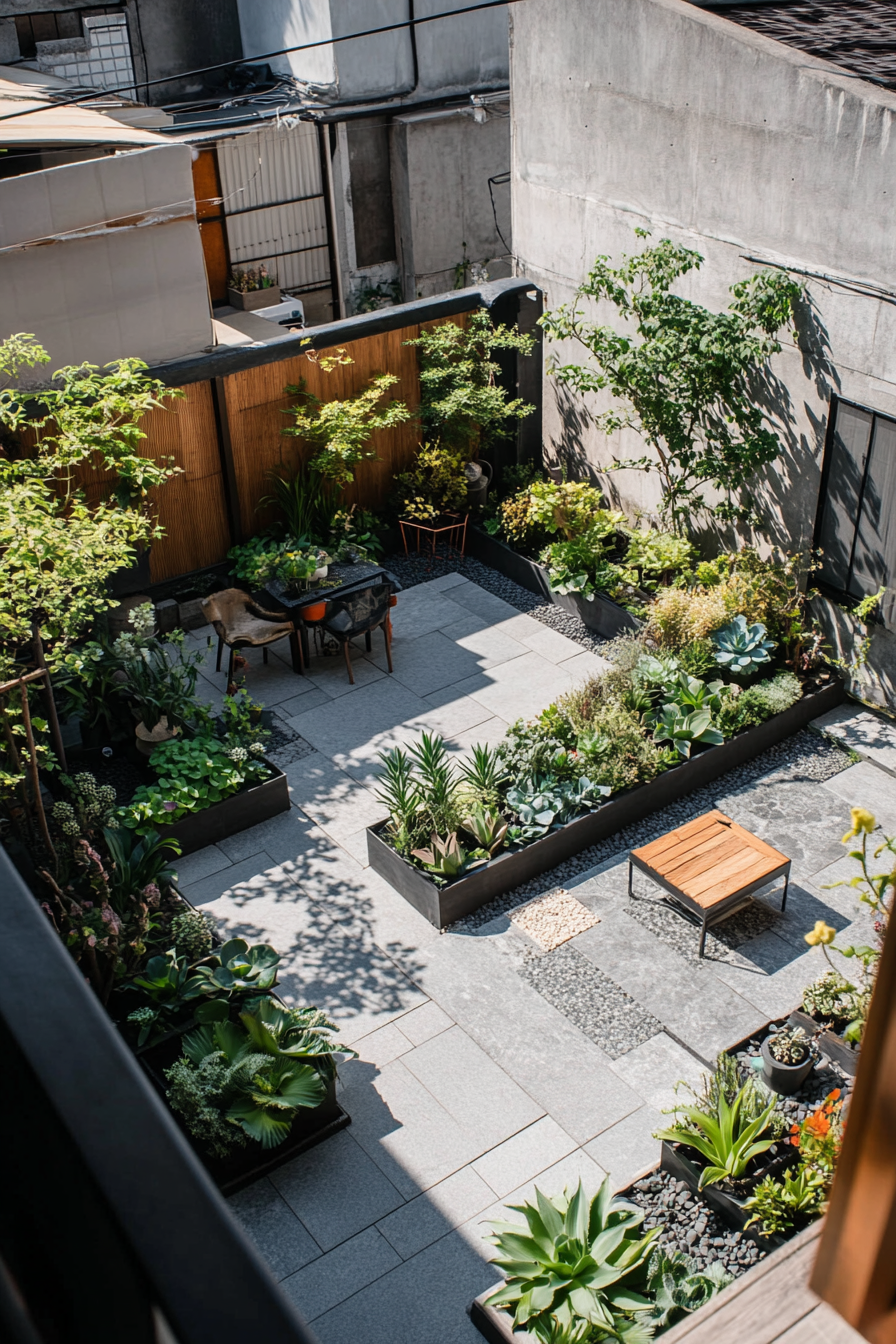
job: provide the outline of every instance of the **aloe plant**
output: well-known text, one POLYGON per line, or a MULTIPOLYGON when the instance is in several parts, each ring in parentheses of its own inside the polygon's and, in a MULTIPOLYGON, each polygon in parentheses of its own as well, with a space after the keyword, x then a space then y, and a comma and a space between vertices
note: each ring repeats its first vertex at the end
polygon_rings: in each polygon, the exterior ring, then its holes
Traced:
POLYGON ((535 1203, 509 1207, 523 1215, 526 1223, 493 1222, 494 1234, 489 1238, 499 1253, 493 1258, 508 1280, 488 1300, 488 1305, 513 1312, 514 1324, 545 1344, 558 1344, 562 1341, 610 1338, 636 1344, 649 1340, 653 1330, 640 1322, 653 1305, 643 1291, 647 1287, 648 1261, 659 1228, 640 1236, 644 1212, 611 1195, 609 1177, 605 1179, 596 1195, 588 1199, 580 1182, 574 1193, 550 1199, 536 1188, 535 1203))
POLYGON ((460 780, 481 798, 486 800, 496 797, 501 787, 507 781, 507 770, 499 749, 485 744, 475 744, 472 749, 472 757, 470 761, 462 761, 459 767, 460 780))
POLYGON ((452 832, 444 839, 433 833, 429 847, 412 850, 412 855, 430 872, 440 881, 452 881, 471 869, 488 861, 488 855, 479 850, 468 852, 459 841, 456 833, 452 832))
POLYGON ((712 634, 710 638, 715 650, 715 658, 718 665, 739 676, 748 676, 770 661, 770 653, 776 646, 775 642, 766 637, 766 627, 760 623, 749 625, 743 614, 738 614, 726 625, 712 634))
POLYGON ((490 857, 494 857, 503 844, 509 826, 503 817, 488 810, 481 804, 476 804, 464 821, 465 828, 474 837, 481 848, 487 851, 490 857))
POLYGON ((705 1159, 706 1163, 700 1174, 699 1188, 726 1180, 734 1181, 740 1178, 753 1158, 768 1150, 775 1141, 774 1137, 762 1140, 761 1135, 767 1131, 776 1103, 775 1097, 753 1121, 746 1122, 742 1114, 745 1096, 750 1086, 749 1082, 739 1090, 730 1106, 722 1090, 718 1092, 716 1114, 712 1115, 696 1106, 677 1107, 676 1113, 684 1116, 689 1123, 657 1131, 653 1137, 670 1142, 675 1142, 691 1147, 705 1159))
POLYGON ((689 712, 677 704, 665 704, 654 718, 653 740, 657 742, 670 741, 677 752, 684 758, 689 758, 693 743, 719 745, 724 741, 723 734, 712 725, 711 710, 705 709, 689 712))

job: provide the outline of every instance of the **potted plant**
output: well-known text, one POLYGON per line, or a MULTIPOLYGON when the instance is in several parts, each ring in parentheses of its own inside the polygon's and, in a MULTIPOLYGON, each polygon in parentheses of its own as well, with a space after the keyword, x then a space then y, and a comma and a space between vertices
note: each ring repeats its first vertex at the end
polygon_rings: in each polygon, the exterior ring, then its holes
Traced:
POLYGON ((763 1079, 771 1089, 783 1095, 791 1095, 799 1090, 814 1065, 813 1042, 802 1027, 785 1027, 771 1034, 762 1042, 761 1051, 763 1063, 763 1079))
POLYGON ((228 299, 232 307, 249 311, 274 305, 280 302, 280 289, 275 277, 269 275, 265 265, 261 264, 258 268, 251 268, 247 270, 238 269, 234 270, 228 282, 228 299))
POLYGON ((183 650, 184 634, 181 630, 171 632, 168 643, 176 650, 177 657, 170 659, 167 646, 154 633, 154 613, 151 604, 147 603, 133 609, 128 618, 133 630, 125 632, 114 641, 112 649, 118 664, 117 681, 136 721, 137 749, 149 757, 158 745, 175 737, 196 715, 195 690, 202 653, 185 654, 183 650))
POLYGON ((412 465, 397 477, 395 500, 400 521, 422 530, 435 532, 441 528, 460 525, 466 520, 467 492, 466 457, 465 452, 435 444, 421 444, 412 465))

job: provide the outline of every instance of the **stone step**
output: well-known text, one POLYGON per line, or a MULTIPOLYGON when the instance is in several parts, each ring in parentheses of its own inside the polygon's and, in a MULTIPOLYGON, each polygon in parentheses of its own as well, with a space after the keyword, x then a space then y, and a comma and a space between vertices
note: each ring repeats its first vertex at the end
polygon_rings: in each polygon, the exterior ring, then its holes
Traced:
POLYGON ((813 727, 892 776, 896 778, 896 724, 866 709, 847 703, 832 710, 813 721, 813 727))

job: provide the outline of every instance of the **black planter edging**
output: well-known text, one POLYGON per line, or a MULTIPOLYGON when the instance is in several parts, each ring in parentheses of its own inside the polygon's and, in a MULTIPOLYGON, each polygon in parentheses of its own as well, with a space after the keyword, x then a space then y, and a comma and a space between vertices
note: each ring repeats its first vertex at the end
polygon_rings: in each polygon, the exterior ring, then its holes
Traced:
POLYGON ((628 630, 635 631, 644 624, 605 594, 597 591, 590 600, 579 594, 562 595, 552 591, 547 570, 544 566, 517 553, 510 546, 473 525, 467 529, 467 553, 529 590, 581 620, 587 627, 606 638, 612 638, 628 630))
MULTIPOLYGON (((350 1123, 350 1118, 335 1099, 335 1076, 325 1080, 327 1089, 324 1101, 316 1108, 298 1110, 288 1137, 274 1149, 266 1149, 251 1141, 225 1160, 209 1155, 190 1133, 175 1111, 170 1112, 198 1157, 224 1195, 233 1194, 333 1135, 350 1123)), ((137 1058, 163 1101, 168 1106, 164 1073, 181 1055, 180 1040, 188 1027, 140 1053, 137 1058)))
MULTIPOLYGON (((698 1195, 719 1214, 723 1221, 762 1248, 774 1248, 784 1244, 786 1239, 778 1235, 767 1237, 760 1233, 757 1225, 746 1228, 752 1213, 745 1209, 744 1202, 715 1184, 699 1189, 701 1168, 682 1151, 681 1145, 674 1145, 662 1140, 660 1167, 676 1179, 684 1182, 693 1193, 698 1195)), ((797 1151, 785 1149, 784 1153, 768 1161, 757 1174, 757 1181, 768 1175, 778 1176, 796 1160, 797 1151)))
POLYGON ((367 828, 369 865, 435 926, 441 929, 477 909, 489 901, 530 880, 626 826, 636 822, 750 760, 807 725, 812 720, 840 704, 844 697, 843 683, 838 680, 821 690, 805 696, 784 712, 668 770, 654 780, 618 794, 600 807, 521 849, 503 853, 455 882, 439 888, 422 870, 410 865, 380 837, 386 821, 367 828))
POLYGON ((265 761, 273 773, 270 778, 248 789, 243 790, 211 806, 190 814, 171 824, 158 826, 159 834, 166 839, 175 839, 180 843, 183 857, 289 810, 290 805, 287 778, 273 763, 265 761))
MULTIPOLYGON (((855 1076, 859 1061, 860 1051, 830 1029, 824 1029, 817 1037, 817 1043, 820 1051, 825 1054, 848 1075, 855 1076)), ((801 1010, 796 1010, 789 1016, 788 1025, 801 1026, 809 1036, 813 1036, 819 1031, 820 1023, 801 1010)))

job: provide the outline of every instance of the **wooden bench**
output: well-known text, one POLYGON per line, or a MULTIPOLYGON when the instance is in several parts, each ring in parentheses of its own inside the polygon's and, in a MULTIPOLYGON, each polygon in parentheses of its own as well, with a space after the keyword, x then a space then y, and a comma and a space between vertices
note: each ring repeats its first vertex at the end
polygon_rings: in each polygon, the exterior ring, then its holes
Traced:
POLYGON ((699 956, 703 958, 707 929, 725 920, 749 903, 753 892, 782 876, 784 880, 781 910, 786 906, 791 860, 719 811, 714 810, 630 853, 629 872, 629 897, 633 895, 632 888, 633 868, 637 868, 666 890, 681 913, 701 926, 699 956))

